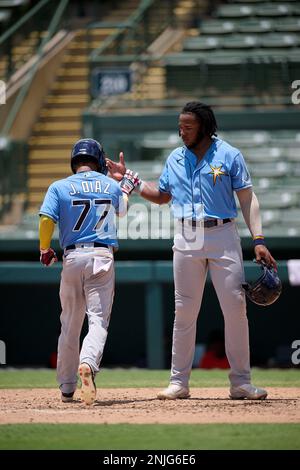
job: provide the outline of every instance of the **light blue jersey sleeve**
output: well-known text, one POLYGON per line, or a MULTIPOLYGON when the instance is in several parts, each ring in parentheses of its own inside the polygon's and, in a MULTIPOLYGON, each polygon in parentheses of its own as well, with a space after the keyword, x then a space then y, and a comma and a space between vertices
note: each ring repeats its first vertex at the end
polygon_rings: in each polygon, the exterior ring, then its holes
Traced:
POLYGON ((40 210, 40 214, 49 216, 55 223, 58 221, 59 217, 59 200, 57 190, 55 186, 55 182, 49 186, 42 205, 40 210))
POLYGON ((243 156, 240 152, 235 157, 231 167, 230 175, 231 175, 232 186, 233 190, 238 191, 252 186, 252 181, 243 156))
POLYGON ((166 162, 165 166, 159 180, 159 190, 163 192, 169 193, 170 192, 169 183, 169 177, 168 166, 168 162, 166 162))

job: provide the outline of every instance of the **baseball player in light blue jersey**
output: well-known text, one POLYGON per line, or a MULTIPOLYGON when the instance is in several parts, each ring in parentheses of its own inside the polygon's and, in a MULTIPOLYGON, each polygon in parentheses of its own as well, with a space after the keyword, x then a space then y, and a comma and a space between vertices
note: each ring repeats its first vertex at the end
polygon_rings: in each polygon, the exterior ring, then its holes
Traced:
MULTIPOLYGON (((170 385, 157 395, 159 399, 169 399, 186 398, 190 397, 189 382, 195 347, 197 317, 201 306, 203 292, 208 269, 223 313, 225 326, 225 345, 227 357, 230 364, 230 398, 235 399, 264 399, 267 395, 266 391, 251 384, 250 369, 248 323, 246 312, 245 292, 242 287, 244 280, 243 258, 240 241, 235 222, 237 211, 234 195, 235 192, 239 200, 243 216, 252 236, 256 260, 276 269, 276 263, 266 246, 263 235, 258 201, 252 189, 251 179, 243 157, 239 150, 216 137, 217 126, 214 114, 210 107, 200 102, 190 102, 185 105, 179 117, 179 130, 184 146, 174 150, 168 158, 159 181, 159 187, 142 181, 138 187, 141 196, 155 203, 161 204, 171 202, 177 223, 177 232, 174 237, 173 260, 175 291, 175 316, 173 332, 172 363, 170 385)), ((108 167, 124 174, 126 169, 122 161, 118 163, 108 160, 108 167)))
POLYGON ((99 370, 107 335, 114 293, 114 263, 113 252, 118 246, 115 223, 115 215, 125 215, 127 207, 127 198, 138 182, 137 175, 129 171, 119 184, 107 175, 105 156, 101 145, 93 139, 81 139, 73 147, 71 157, 72 175, 50 185, 40 210, 40 260, 45 266, 49 266, 58 259, 50 245, 55 223, 59 222, 59 232, 60 244, 64 251, 60 288, 61 312, 61 332, 58 342, 57 376, 63 402, 72 402, 77 383, 77 370, 81 379, 81 398, 86 404, 90 404, 95 400, 96 392, 94 377, 99 370), (79 339, 85 315, 87 314, 89 328, 79 355, 79 339))

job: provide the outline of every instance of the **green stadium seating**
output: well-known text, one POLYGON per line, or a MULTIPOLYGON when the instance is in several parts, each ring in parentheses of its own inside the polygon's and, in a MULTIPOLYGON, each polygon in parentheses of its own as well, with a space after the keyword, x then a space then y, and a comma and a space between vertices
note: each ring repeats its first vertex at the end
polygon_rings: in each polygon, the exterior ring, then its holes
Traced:
POLYGON ((258 4, 255 8, 254 14, 257 16, 262 16, 266 17, 270 16, 274 17, 278 16, 279 17, 284 16, 291 15, 294 13, 294 9, 292 5, 290 5, 287 3, 283 3, 277 2, 279 3, 264 3, 258 4))
POLYGON ((292 147, 299 147, 300 145, 300 132, 298 132, 294 130, 278 130, 274 131, 269 131, 270 137, 271 140, 273 144, 278 145, 284 146, 285 148, 292 147))
POLYGON ((283 153, 283 149, 279 147, 261 146, 260 146, 256 148, 251 148, 247 149, 246 154, 244 155, 247 161, 255 163, 264 161, 271 162, 276 162, 282 159, 283 153))
POLYGON ((212 36, 204 37, 206 36, 202 37, 196 37, 187 39, 184 43, 184 50, 202 50, 206 51, 207 50, 216 49, 222 47, 222 42, 224 39, 223 37, 221 41, 218 37, 212 36))
POLYGON ((225 18, 238 18, 249 17, 253 15, 254 11, 253 6, 247 4, 243 5, 228 4, 226 5, 222 5, 218 8, 216 13, 218 17, 225 18))
POLYGON ((256 177, 252 175, 251 176, 252 183, 253 185, 254 191, 255 191, 257 187, 260 190, 265 190, 274 187, 274 178, 256 177))
POLYGON ((258 37, 254 35, 237 34, 233 34, 229 36, 226 36, 223 40, 223 47, 229 49, 247 49, 257 47, 259 47, 259 41, 258 37))
MULTIPOLYGON (((263 1, 261 0, 230 0, 230 3, 244 3, 248 4, 255 3, 260 3, 263 1)), ((283 0, 279 0, 281 1, 283 0)))
MULTIPOLYGON (((184 43, 184 50, 191 51, 204 51, 223 48, 232 50, 239 49, 252 49, 260 47, 267 48, 283 48, 292 47, 294 48, 300 45, 300 40, 297 34, 285 34, 277 32, 279 33, 268 33, 259 35, 255 34, 232 34, 220 37, 214 36, 204 36, 189 38, 184 43)), ((264 50, 260 50, 260 54, 264 54, 264 50)))
POLYGON ((242 4, 235 4, 233 3, 219 6, 216 12, 217 17, 222 18, 236 18, 265 17, 265 18, 272 17, 279 17, 291 15, 299 15, 300 9, 299 2, 286 2, 282 1, 270 2, 259 2, 254 1, 250 2, 238 2, 242 4))
POLYGON ((256 191, 260 204, 261 209, 279 209, 290 208, 294 207, 298 205, 299 199, 297 193, 292 192, 287 190, 282 190, 264 191, 260 192, 259 188, 256 191))
POLYGON ((219 133, 220 137, 228 142, 235 147, 239 148, 250 148, 267 144, 271 141, 271 136, 268 131, 264 131, 256 130, 251 131, 247 130, 248 131, 233 131, 221 132, 219 133))
POLYGON ((281 222, 284 224, 290 224, 294 226, 300 227, 300 213, 299 209, 291 209, 287 211, 284 211, 286 210, 281 211, 280 216, 281 222))
POLYGON ((285 47, 296 47, 300 45, 300 41, 298 36, 293 34, 269 33, 261 37, 261 46, 264 47, 272 48, 285 47))
POLYGON ((0 8, 12 8, 22 6, 29 4, 29 0, 0 0, 0 8))
POLYGON ((255 18, 235 20, 224 20, 222 19, 208 20, 202 23, 199 29, 201 35, 221 35, 233 33, 263 33, 275 31, 290 32, 299 31, 300 19, 292 17, 287 17, 285 18, 276 19, 270 18, 255 18))
POLYGON ((299 32, 300 30, 300 19, 298 18, 288 17, 286 18, 280 18, 280 21, 279 19, 274 21, 273 25, 274 29, 275 30, 279 32, 299 32))
POLYGON ((294 147, 286 148, 284 153, 287 158, 289 162, 299 162, 300 164, 300 147, 298 146, 299 147, 294 147))
POLYGON ((300 177, 300 163, 294 163, 293 166, 293 172, 294 176, 299 177, 300 177))
POLYGON ((299 16, 300 14, 300 7, 299 2, 293 6, 293 14, 299 16))
POLYGON ((248 165, 251 175, 258 177, 275 178, 281 178, 289 173, 290 167, 288 163, 284 162, 260 163, 253 163, 249 161, 248 165))
POLYGON ((200 30, 201 34, 215 34, 219 35, 231 33, 236 31, 238 25, 236 22, 232 21, 226 21, 219 19, 221 20, 208 20, 204 22, 201 26, 200 30))
POLYGON ((263 33, 268 32, 273 30, 273 24, 272 20, 266 19, 258 19, 254 18, 252 19, 239 21, 236 26, 236 30, 241 33, 263 33))

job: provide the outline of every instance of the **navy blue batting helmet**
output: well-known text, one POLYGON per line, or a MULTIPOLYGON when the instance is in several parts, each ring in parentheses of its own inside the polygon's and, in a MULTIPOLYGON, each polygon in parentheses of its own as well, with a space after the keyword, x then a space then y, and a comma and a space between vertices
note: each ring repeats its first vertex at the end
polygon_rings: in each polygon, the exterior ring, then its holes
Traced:
POLYGON ((282 284, 280 279, 276 271, 272 268, 262 264, 261 268, 263 271, 262 275, 252 284, 246 283, 242 284, 246 294, 249 299, 256 304, 262 306, 267 306, 273 304, 279 297, 281 293, 282 289, 282 284))
POLYGON ((72 149, 71 156, 71 167, 74 174, 75 172, 75 164, 79 161, 84 161, 85 158, 89 159, 93 159, 97 164, 97 171, 106 175, 107 173, 107 169, 105 159, 105 154, 101 144, 95 140, 90 138, 85 139, 81 139, 75 143, 72 149))

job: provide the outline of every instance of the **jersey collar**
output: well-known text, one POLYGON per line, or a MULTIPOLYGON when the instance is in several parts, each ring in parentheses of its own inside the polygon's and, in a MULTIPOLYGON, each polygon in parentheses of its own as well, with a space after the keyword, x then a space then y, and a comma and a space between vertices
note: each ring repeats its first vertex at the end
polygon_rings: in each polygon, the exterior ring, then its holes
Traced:
POLYGON ((213 137, 213 140, 210 146, 207 150, 202 159, 199 162, 197 156, 189 149, 185 146, 183 148, 183 153, 184 157, 188 159, 189 161, 193 166, 194 170, 198 170, 202 168, 207 162, 207 161, 212 153, 217 150, 221 142, 219 138, 213 137))

